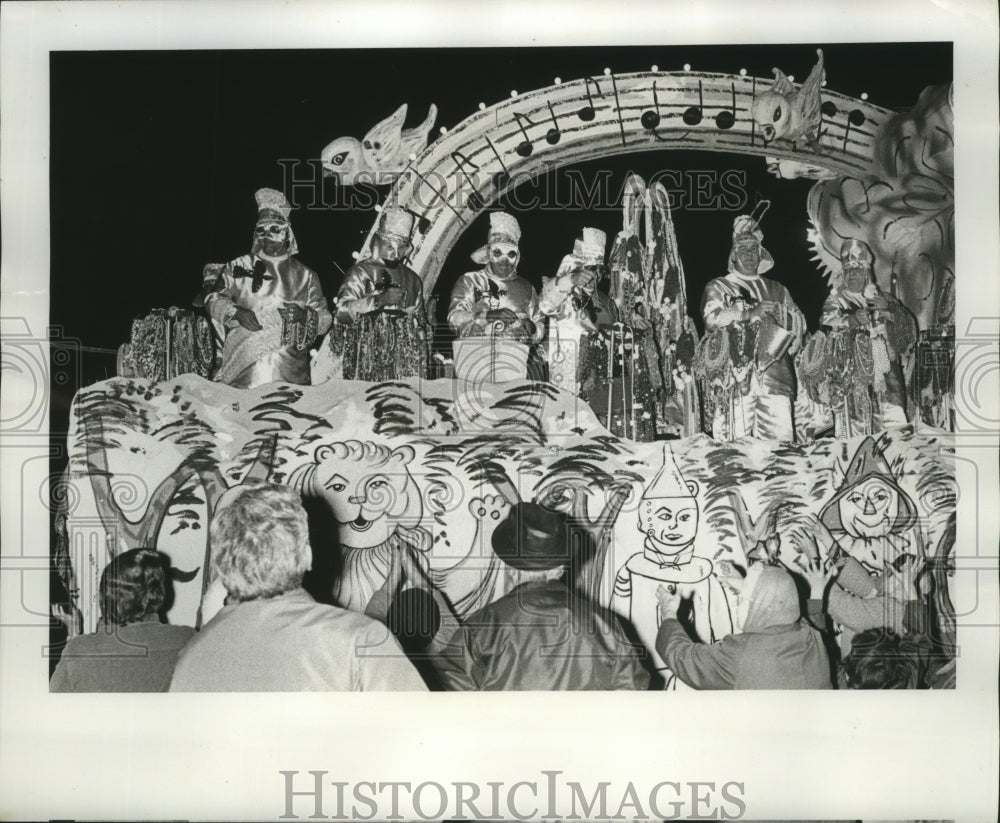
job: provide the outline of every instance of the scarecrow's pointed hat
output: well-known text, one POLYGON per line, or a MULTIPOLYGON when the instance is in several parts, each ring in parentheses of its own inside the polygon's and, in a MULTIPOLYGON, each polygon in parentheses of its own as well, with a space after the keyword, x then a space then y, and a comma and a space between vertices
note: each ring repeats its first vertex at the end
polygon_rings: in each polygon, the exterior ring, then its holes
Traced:
POLYGON ((844 531, 839 510, 839 501, 862 482, 877 478, 896 491, 899 498, 899 511, 890 531, 897 532, 902 531, 913 525, 916 517, 915 507, 910 497, 898 484, 893 476, 888 462, 872 437, 867 437, 858 447, 846 471, 842 485, 835 495, 823 508, 820 513, 820 520, 832 531, 844 531))

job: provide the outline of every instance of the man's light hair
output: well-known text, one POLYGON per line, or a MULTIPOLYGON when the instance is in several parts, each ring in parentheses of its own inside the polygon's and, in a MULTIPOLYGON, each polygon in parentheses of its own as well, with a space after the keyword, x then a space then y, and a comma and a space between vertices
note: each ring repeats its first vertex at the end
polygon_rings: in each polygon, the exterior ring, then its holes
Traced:
POLYGON ((307 516, 298 493, 287 486, 271 483, 259 483, 238 489, 216 513, 210 527, 214 569, 230 596, 242 601, 276 596, 300 586, 305 572, 311 567, 311 550, 308 538, 307 516))

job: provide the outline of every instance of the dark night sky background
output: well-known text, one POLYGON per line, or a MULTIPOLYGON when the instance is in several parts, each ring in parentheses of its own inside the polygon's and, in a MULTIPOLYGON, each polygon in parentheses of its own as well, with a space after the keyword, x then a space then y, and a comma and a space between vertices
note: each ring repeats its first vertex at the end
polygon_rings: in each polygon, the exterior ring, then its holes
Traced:
MULTIPOLYGON (((452 128, 478 108, 508 97, 511 89, 526 91, 587 75, 645 70, 655 63, 663 71, 679 70, 688 62, 694 70, 747 73, 770 79, 773 65, 803 81, 816 60, 815 47, 824 48, 828 89, 856 97, 867 91, 870 102, 898 111, 912 107, 925 86, 951 82, 951 43, 815 45, 567 48, 103 52, 54 52, 51 57, 51 323, 89 347, 116 348, 128 339, 131 320, 155 307, 191 306, 205 262, 223 262, 248 251, 257 209, 252 196, 259 186, 284 187, 280 158, 316 159, 324 146, 338 135, 360 137, 404 102, 409 104, 407 127, 421 123, 431 102, 440 108, 432 139, 441 125, 452 128)), ((629 170, 648 178, 661 171, 738 170, 746 173, 747 210, 760 196, 773 200, 764 222, 765 243, 777 262, 769 276, 784 282, 814 326, 826 288, 806 246, 806 196, 813 181, 781 181, 768 174, 761 158, 706 152, 655 151, 571 166, 584 177, 602 168, 611 170, 610 190, 617 194, 629 170)), ((302 261, 318 272, 326 294, 332 297, 374 220, 373 210, 334 210, 321 206, 292 213, 302 261)), ((539 285, 542 274, 552 274, 584 224, 604 228, 611 242, 622 223, 618 202, 602 211, 512 209, 523 226, 521 273, 539 285)), ((734 211, 679 208, 673 212, 694 315, 705 283, 724 272, 734 211)), ((84 383, 114 375, 114 358, 82 351, 65 386, 53 386, 52 432, 64 431, 77 373, 84 383)), ((468 229, 453 250, 437 283, 442 305, 456 277, 473 266, 467 256, 485 240, 487 218, 483 215, 468 229)), ((317 183, 317 200, 335 201, 334 182, 317 183)))

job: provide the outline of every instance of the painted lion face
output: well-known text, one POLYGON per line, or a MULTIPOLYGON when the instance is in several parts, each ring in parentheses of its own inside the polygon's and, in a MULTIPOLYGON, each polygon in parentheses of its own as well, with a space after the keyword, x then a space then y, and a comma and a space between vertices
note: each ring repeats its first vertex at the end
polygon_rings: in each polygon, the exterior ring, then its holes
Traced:
POLYGON ((385 542, 396 530, 402 520, 412 528, 420 519, 420 499, 407 468, 414 455, 413 449, 406 445, 393 450, 371 442, 350 441, 319 446, 315 455, 316 466, 312 484, 313 490, 327 502, 339 526, 339 542, 345 548, 372 548, 385 542))
POLYGON ((839 501, 840 518, 846 532, 850 535, 869 538, 885 536, 891 532, 899 511, 899 497, 897 491, 878 478, 873 478, 858 485, 839 501))

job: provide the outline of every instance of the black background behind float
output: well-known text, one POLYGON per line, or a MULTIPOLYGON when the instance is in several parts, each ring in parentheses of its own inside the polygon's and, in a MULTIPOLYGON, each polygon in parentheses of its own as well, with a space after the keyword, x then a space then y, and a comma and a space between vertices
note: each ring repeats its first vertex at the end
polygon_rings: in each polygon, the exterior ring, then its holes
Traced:
MULTIPOLYGON (((51 322, 60 335, 90 347, 114 349, 128 340, 131 320, 155 307, 190 306, 206 262, 224 262, 249 251, 256 210, 253 194, 262 185, 286 190, 287 161, 300 161, 295 173, 308 180, 314 175, 309 164, 334 137, 360 137, 404 102, 409 105, 407 128, 421 123, 431 102, 440 108, 432 139, 441 125, 450 128, 485 105, 562 80, 647 69, 740 72, 769 78, 775 65, 802 82, 824 48, 827 88, 901 112, 913 107, 925 86, 951 82, 952 43, 814 44, 788 45, 422 49, 55 52, 51 54, 50 186, 51 322)), ((523 226, 521 273, 537 285, 554 272, 585 224, 605 229, 610 244, 621 225, 619 193, 630 170, 648 179, 666 171, 692 192, 701 171, 719 180, 727 171, 745 175, 745 187, 707 185, 708 198, 745 193, 745 212, 762 196, 773 203, 764 220, 765 244, 777 262, 769 276, 784 282, 814 329, 827 287, 808 250, 805 202, 812 180, 779 180, 768 173, 762 158, 715 152, 658 150, 597 160, 557 170, 504 196, 498 205, 514 212, 523 226), (569 174, 588 186, 598 172, 605 173, 610 200, 596 211, 567 207, 569 174), (553 209, 526 209, 519 206, 547 192, 557 192, 553 209)), ((317 176, 317 182, 290 193, 298 207, 292 217, 302 260, 319 274, 326 295, 332 298, 375 218, 372 203, 385 199, 388 189, 337 190, 335 182, 317 176), (349 197, 365 208, 338 208, 349 197)), ((679 202, 673 213, 694 317, 706 282, 725 273, 734 212, 723 204, 702 208, 679 202)), ((66 432, 70 402, 77 387, 114 374, 114 357, 71 349, 53 371, 51 431, 66 432)), ((484 242, 489 219, 483 214, 461 235, 436 283, 442 320, 452 283, 473 266, 468 255, 484 242)))
MULTIPOLYGON (((432 140, 442 125, 451 128, 485 104, 552 84, 553 78, 599 77, 606 66, 617 72, 680 68, 770 76, 773 65, 803 81, 816 60, 815 47, 824 49, 828 89, 856 97, 866 91, 870 102, 898 111, 912 107, 925 86, 951 82, 951 43, 817 45, 464 49, 99 52, 53 52, 51 59, 51 320, 91 346, 114 347, 127 340, 131 319, 154 307, 187 306, 199 289, 202 264, 226 261, 248 251, 257 209, 252 196, 259 186, 283 188, 285 172, 277 160, 318 158, 323 146, 340 135, 360 137, 404 102, 409 104, 407 127, 421 123, 432 101, 440 109, 432 140)), ((573 165, 586 181, 599 168, 612 171, 611 192, 618 193, 628 170, 649 177, 666 170, 744 171, 749 205, 760 195, 773 201, 764 223, 765 243, 777 261, 772 276, 785 283, 813 323, 826 288, 807 251, 805 199, 812 180, 781 181, 768 174, 762 158, 711 152, 659 150, 573 165)), ((359 250, 376 214, 370 209, 351 211, 323 207, 338 200, 333 181, 316 183, 320 203, 292 214, 302 260, 319 274, 327 295, 333 297, 354 250, 359 250)), ((545 188, 541 181, 504 198, 523 226, 522 271, 531 281, 553 272, 584 224, 604 228, 611 241, 621 225, 619 202, 608 203, 602 211, 524 211, 517 206, 545 188)), ((694 312, 704 284, 725 272, 734 211, 680 207, 673 214, 694 312)), ((485 241, 487 218, 481 215, 462 236, 446 263, 437 290, 444 300, 455 277, 473 267, 467 255, 485 241)), ((309 200, 300 188, 293 201, 309 200)), ((564 192, 565 175, 555 183, 564 192)))

